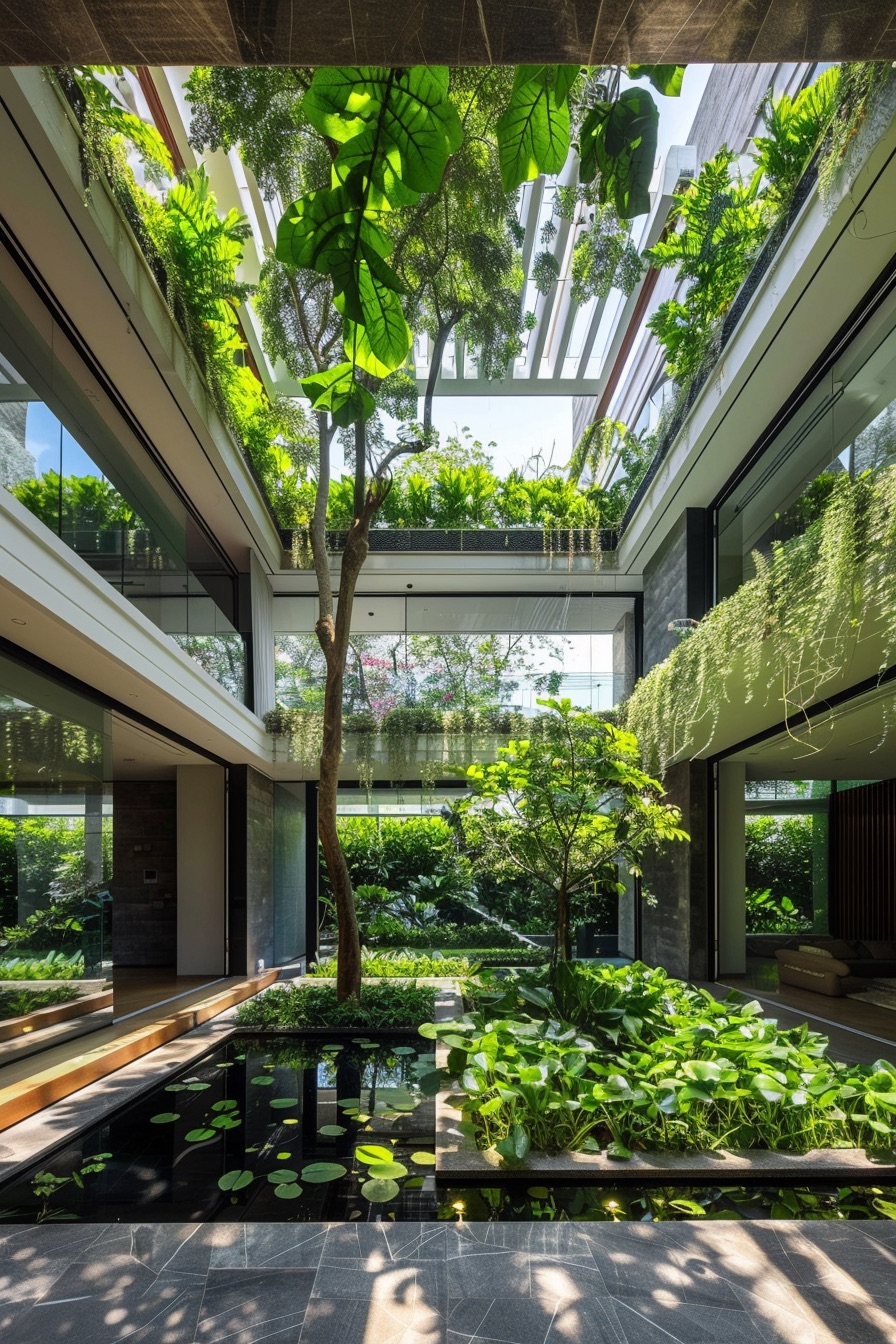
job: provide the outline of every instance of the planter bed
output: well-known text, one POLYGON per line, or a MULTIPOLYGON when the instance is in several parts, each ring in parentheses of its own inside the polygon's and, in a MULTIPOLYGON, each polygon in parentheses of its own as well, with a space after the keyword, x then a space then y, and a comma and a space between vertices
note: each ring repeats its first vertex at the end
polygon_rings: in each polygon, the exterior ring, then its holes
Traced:
MULTIPOLYGON (((100 988, 85 993, 78 999, 34 1010, 24 1015, 0 1020, 0 1042, 6 1042, 60 1023, 107 1008, 112 1008, 113 996, 111 989, 105 991, 100 988)), ((54 982, 54 987, 65 982, 54 982)), ((79 982, 90 984, 103 982, 79 982)))

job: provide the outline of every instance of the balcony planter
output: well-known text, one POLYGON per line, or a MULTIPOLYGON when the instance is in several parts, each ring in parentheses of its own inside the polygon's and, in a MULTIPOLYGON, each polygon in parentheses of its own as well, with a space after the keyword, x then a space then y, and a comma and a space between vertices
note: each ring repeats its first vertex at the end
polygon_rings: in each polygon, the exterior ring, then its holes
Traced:
MULTIPOLYGON (((370 531, 370 551, 376 553, 414 552, 570 554, 581 555, 614 551, 617 547, 618 534, 613 529, 599 529, 596 534, 590 528, 566 528, 520 527, 516 528, 425 529, 375 528, 370 531)), ((344 531, 328 532, 328 549, 336 553, 343 549, 347 535, 344 531)), ((281 529, 280 534, 284 550, 293 551, 296 529, 281 529)))

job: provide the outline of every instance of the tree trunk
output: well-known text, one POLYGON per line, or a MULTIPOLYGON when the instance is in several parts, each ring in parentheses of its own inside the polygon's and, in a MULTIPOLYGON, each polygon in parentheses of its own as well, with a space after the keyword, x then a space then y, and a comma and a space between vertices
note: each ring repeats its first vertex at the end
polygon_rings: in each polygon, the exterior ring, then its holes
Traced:
POLYGON ((569 914, 569 899, 565 882, 556 889, 555 932, 554 946, 551 964, 555 967, 559 962, 570 960, 571 948, 569 914))
MULTIPOLYGON (((369 495, 352 522, 342 556, 336 616, 322 607, 315 629, 326 659, 326 678, 318 805, 318 831, 334 896, 338 936, 337 996, 339 1000, 361 999, 361 954, 359 929, 350 875, 337 831, 337 814, 339 767, 341 762, 344 677, 351 632, 352 610, 357 579, 368 553, 370 523, 377 506, 369 495)), ((361 426, 356 449, 359 457, 364 451, 364 434, 361 426)))

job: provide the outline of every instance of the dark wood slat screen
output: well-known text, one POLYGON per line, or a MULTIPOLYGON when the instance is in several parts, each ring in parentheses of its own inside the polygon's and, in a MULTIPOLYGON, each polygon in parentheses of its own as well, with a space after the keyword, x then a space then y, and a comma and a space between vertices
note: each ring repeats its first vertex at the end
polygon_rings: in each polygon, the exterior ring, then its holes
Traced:
POLYGON ((896 780, 886 780, 836 793, 831 800, 832 882, 830 910, 831 932, 838 937, 851 940, 896 940, 896 780))

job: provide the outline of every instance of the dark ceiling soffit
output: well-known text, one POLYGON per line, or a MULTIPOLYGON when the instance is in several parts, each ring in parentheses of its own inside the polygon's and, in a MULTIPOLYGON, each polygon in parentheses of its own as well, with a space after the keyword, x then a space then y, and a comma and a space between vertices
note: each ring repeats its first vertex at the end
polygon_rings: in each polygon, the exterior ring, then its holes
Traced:
POLYGON ((181 64, 459 64, 687 62, 836 61, 847 59, 896 60, 896 4, 891 0, 636 0, 477 0, 476 4, 447 0, 230 0, 15 0, 5 6, 0 41, 0 63, 19 65, 97 63, 140 65, 181 64))

